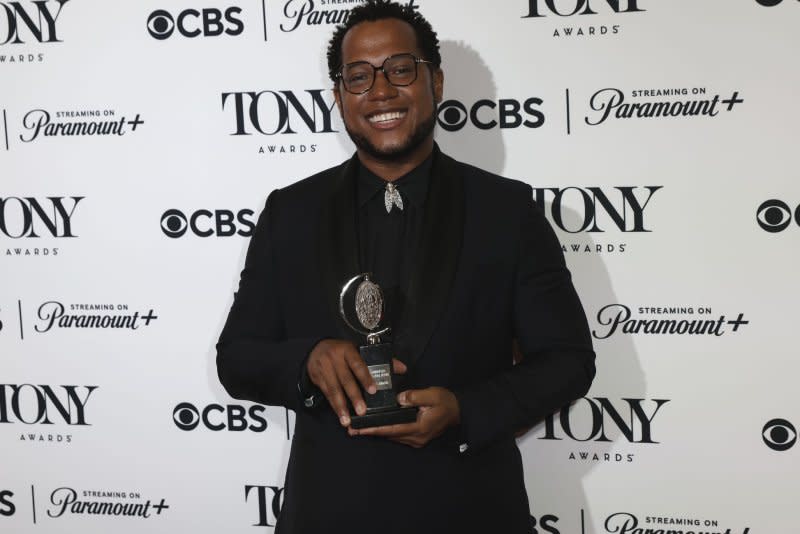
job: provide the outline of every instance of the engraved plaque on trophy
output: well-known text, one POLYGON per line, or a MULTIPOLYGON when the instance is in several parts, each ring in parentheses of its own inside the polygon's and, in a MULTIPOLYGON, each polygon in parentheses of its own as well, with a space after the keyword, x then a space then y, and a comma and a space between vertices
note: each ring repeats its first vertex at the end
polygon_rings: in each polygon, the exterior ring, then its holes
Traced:
POLYGON ((416 420, 417 407, 400 407, 396 401, 397 393, 394 387, 394 376, 392 368, 393 346, 389 343, 382 343, 380 337, 391 331, 388 326, 381 326, 385 308, 383 294, 380 287, 370 279, 369 274, 361 274, 351 279, 343 286, 339 301, 339 311, 346 324, 357 333, 365 336, 367 344, 359 347, 359 351, 375 382, 377 389, 376 394, 370 394, 362 388, 362 393, 366 406, 366 412, 363 416, 351 415, 351 428, 362 428, 412 422, 416 420))

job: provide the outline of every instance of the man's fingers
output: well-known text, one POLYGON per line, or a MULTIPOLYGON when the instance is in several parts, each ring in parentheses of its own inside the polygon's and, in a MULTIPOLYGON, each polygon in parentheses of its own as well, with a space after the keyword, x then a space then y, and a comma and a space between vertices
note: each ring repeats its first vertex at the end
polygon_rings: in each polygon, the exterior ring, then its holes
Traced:
POLYGON ((357 414, 362 415, 366 412, 366 406, 362 397, 361 391, 351 370, 346 361, 339 361, 334 365, 339 382, 342 386, 357 414))
POLYGON ((435 388, 424 388, 426 389, 414 390, 408 390, 401 392, 398 396, 398 403, 402 406, 428 406, 436 404, 440 402, 439 393, 435 388))
POLYGON ((351 372, 358 380, 362 386, 368 393, 373 394, 377 391, 377 387, 371 374, 366 364, 358 352, 354 350, 345 353, 345 360, 351 372))
POLYGON ((405 436, 419 432, 419 427, 417 422, 409 423, 383 426, 358 429, 358 435, 380 436, 381 437, 393 438, 405 436))
POLYGON ((405 374, 407 371, 407 366, 401 361, 395 358, 392 359, 393 372, 396 374, 405 374))
POLYGON ((328 401, 331 407, 338 416, 342 425, 347 427, 350 423, 349 412, 346 399, 336 372, 331 362, 327 361, 323 361, 320 365, 322 380, 318 385, 328 401))
POLYGON ((343 426, 349 426, 350 422, 349 411, 347 407, 347 402, 344 394, 342 388, 336 388, 333 392, 326 395, 327 399, 335 413, 339 416, 340 424, 343 426))

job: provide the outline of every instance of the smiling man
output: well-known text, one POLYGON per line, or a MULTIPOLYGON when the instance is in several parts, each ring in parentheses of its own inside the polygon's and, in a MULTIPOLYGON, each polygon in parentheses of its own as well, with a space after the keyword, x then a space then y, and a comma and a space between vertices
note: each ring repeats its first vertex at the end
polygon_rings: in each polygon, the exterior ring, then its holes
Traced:
MULTIPOLYGON (((383 179, 392 181, 414 169, 432 153, 436 105, 441 101, 443 88, 443 74, 439 66, 441 60, 437 49, 431 53, 432 60, 420 57, 423 53, 418 45, 415 30, 410 24, 394 17, 355 24, 349 31, 335 34, 329 49, 329 64, 334 85, 334 94, 347 131, 357 148, 360 162, 383 179), (346 63, 344 58, 361 58, 346 63), (391 49, 397 52, 386 55, 391 49)), ((427 39, 436 39, 434 34, 427 39)))
POLYGON ((533 202, 531 187, 453 160, 438 149, 433 138, 437 105, 442 99, 444 79, 436 34, 420 14, 390 2, 370 0, 352 9, 345 24, 337 28, 329 44, 328 62, 336 103, 357 153, 344 163, 270 194, 252 239, 237 294, 219 342, 217 362, 220 380, 233 397, 295 409, 297 416, 277 533, 530 533, 529 506, 515 433, 586 393, 594 375, 594 356, 586 320, 554 233, 533 202), (365 414, 365 397, 376 393, 376 383, 355 346, 365 343, 346 326, 338 312, 338 297, 345 281, 367 271, 386 295, 385 322, 393 328, 381 341, 391 343, 399 405, 418 408, 416 421, 356 429, 351 418, 365 414), (519 348, 515 366, 511 346, 519 348))

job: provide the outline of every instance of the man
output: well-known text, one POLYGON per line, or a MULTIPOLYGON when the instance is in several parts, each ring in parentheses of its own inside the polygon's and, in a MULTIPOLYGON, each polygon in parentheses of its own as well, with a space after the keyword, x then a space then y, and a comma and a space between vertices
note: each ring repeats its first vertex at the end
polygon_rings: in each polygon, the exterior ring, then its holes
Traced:
POLYGON ((237 295, 218 345, 219 378, 233 397, 295 409, 297 417, 286 477, 284 502, 277 528, 278 533, 525 533, 530 532, 529 509, 515 433, 585 393, 594 375, 594 355, 586 321, 554 233, 532 201, 531 187, 455 161, 439 151, 432 140, 437 106, 443 95, 443 76, 436 34, 420 14, 379 0, 370 0, 354 9, 330 41, 328 59, 336 103, 357 152, 349 161, 270 194, 252 239, 237 295), (346 327, 336 311, 340 289, 347 279, 366 271, 387 291, 395 371, 404 381, 399 404, 419 407, 417 422, 358 430, 351 428, 351 414, 364 414, 363 390, 371 394, 376 388, 355 346, 365 342, 346 327), (523 357, 513 366, 512 344, 516 343, 523 357))

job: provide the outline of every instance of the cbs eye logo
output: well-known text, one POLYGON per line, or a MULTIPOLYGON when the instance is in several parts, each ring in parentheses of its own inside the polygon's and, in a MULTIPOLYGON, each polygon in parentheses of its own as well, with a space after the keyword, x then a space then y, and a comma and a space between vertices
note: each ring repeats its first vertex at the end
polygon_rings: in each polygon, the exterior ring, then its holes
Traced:
POLYGON ((185 37, 192 38, 200 36, 213 37, 225 34, 233 36, 241 34, 244 28, 242 20, 236 17, 243 11, 238 7, 231 7, 225 10, 223 19, 223 13, 217 8, 207 8, 200 11, 193 9, 188 9, 179 13, 177 17, 173 17, 169 12, 161 9, 152 12, 149 16, 147 22, 147 29, 151 36, 158 40, 164 40, 170 37, 176 29, 185 37))
POLYGON ((767 422, 763 428, 762 433, 762 437, 766 445, 770 448, 777 451, 785 451, 791 448, 795 443, 797 439, 797 434, 794 426, 788 420, 777 418, 767 422))
POLYGON ((168 236, 174 238, 181 237, 186 231, 188 227, 188 222, 185 215, 177 209, 172 209, 167 211, 162 215, 161 222, 161 226, 164 233, 168 236))
MULTIPOLYGON (((764 202, 758 207, 756 216, 759 226, 764 230, 771 233, 776 233, 784 230, 792 223, 792 213, 791 209, 785 202, 775 199, 771 199, 764 202)), ((798 205, 794 213, 794 218, 798 226, 800 226, 800 205, 798 205)))
POLYGON ((533 97, 521 102, 515 99, 500 99, 496 101, 487 99, 481 99, 472 104, 469 108, 459 100, 446 100, 439 105, 437 112, 437 123, 444 131, 453 132, 463 129, 468 123, 481 130, 517 128, 523 126, 530 128, 538 128, 544 124, 545 117, 542 111, 538 108, 544 102, 539 98, 533 97))
POLYGON ((200 409, 187 402, 182 402, 175 406, 173 413, 173 421, 180 430, 191 431, 200 426, 212 431, 221 431, 225 430, 239 432, 249 430, 253 432, 262 432, 266 430, 268 425, 265 415, 265 407, 261 405, 254 405, 248 408, 238 405, 226 405, 210 404, 200 409))
POLYGON ((205 238, 213 236, 220 237, 230 237, 236 235, 247 237, 251 236, 255 227, 254 218, 255 214, 253 210, 243 209, 236 212, 224 209, 213 210, 200 209, 186 215, 178 209, 169 209, 162 214, 160 223, 162 232, 170 238, 180 238, 189 231, 196 236, 205 238))
POLYGON ((768 7, 772 7, 777 5, 781 3, 783 0, 756 0, 757 3, 763 6, 768 7))

